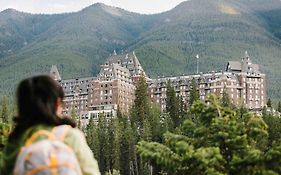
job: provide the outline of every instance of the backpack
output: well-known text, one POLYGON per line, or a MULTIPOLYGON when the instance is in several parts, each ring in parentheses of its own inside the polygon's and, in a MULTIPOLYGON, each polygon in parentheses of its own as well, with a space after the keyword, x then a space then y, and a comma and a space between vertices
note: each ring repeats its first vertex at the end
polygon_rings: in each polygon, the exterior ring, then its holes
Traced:
POLYGON ((20 151, 17 157, 14 170, 14 175, 82 175, 81 170, 79 164, 75 155, 72 149, 62 142, 63 141, 68 129, 71 127, 67 125, 62 125, 53 128, 52 131, 44 130, 39 130, 36 132, 26 141, 24 146, 20 148, 20 151), (41 139, 38 138, 44 136, 47 138, 41 139))

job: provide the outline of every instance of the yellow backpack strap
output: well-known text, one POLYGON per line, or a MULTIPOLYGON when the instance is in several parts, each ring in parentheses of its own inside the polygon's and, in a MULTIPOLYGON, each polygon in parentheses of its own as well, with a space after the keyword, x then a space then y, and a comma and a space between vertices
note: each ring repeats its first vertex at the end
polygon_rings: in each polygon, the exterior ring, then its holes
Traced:
POLYGON ((67 131, 72 127, 69 125, 59 125, 61 126, 54 127, 52 131, 53 134, 56 138, 57 139, 61 141, 63 141, 67 133, 67 131))
POLYGON ((43 135, 47 136, 48 139, 52 140, 56 139, 56 138, 53 133, 49 132, 51 131, 43 130, 39 130, 37 131, 33 134, 32 135, 27 141, 26 140, 25 146, 28 146, 32 144, 38 137, 43 135))

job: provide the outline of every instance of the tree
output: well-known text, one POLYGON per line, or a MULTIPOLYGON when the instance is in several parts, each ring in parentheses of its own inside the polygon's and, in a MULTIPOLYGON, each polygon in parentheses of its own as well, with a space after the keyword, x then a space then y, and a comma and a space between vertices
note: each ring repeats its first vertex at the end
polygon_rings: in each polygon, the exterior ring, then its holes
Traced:
POLYGON ((221 102, 222 107, 232 107, 232 104, 228 94, 227 91, 226 87, 224 87, 222 96, 221 101, 221 102))
POLYGON ((278 102, 277 111, 280 112, 281 112, 281 101, 278 102))
POLYGON ((86 139, 89 146, 93 152, 96 158, 100 157, 99 156, 99 148, 100 150, 99 143, 98 134, 97 130, 97 126, 92 117, 90 117, 89 122, 86 128, 86 139))
POLYGON ((248 113, 248 110, 244 104, 241 104, 239 108, 237 110, 236 108, 237 115, 241 117, 241 118, 246 114, 248 113))
POLYGON ((235 111, 229 108, 221 106, 219 101, 215 96, 211 95, 208 99, 206 103, 198 101, 192 107, 191 112, 195 114, 196 120, 189 119, 185 120, 179 132, 174 133, 168 132, 164 134, 165 141, 164 144, 153 142, 148 142, 142 141, 137 144, 137 151, 143 159, 161 167, 163 173, 179 175, 186 174, 209 174, 213 175, 234 174, 280 174, 281 145, 279 144, 267 150, 263 150, 260 145, 264 143, 262 139, 265 139, 269 136, 267 131, 268 127, 262 118, 252 113, 244 114, 242 119, 235 111))
POLYGON ((273 144, 273 142, 280 141, 281 141, 281 118, 274 116, 270 114, 266 114, 268 115, 263 116, 263 118, 266 123, 269 127, 268 131, 269 135, 269 141, 268 139, 269 145, 270 146, 274 145, 273 144))
POLYGON ((119 120, 119 127, 122 132, 121 131, 120 140, 120 153, 119 158, 120 164, 119 166, 120 174, 125 175, 138 174, 135 172, 138 172, 138 167, 136 154, 135 149, 136 140, 136 136, 135 136, 130 123, 127 116, 126 118, 125 115, 122 120, 119 120))
POLYGON ((137 126, 135 127, 141 130, 142 130, 144 122, 145 119, 150 117, 150 111, 151 103, 148 96, 148 91, 145 78, 144 76, 141 76, 138 81, 136 86, 135 95, 134 105, 132 106, 132 110, 130 118, 130 119, 132 123, 133 124, 137 126))
POLYGON ((190 92, 189 101, 189 106, 191 107, 194 102, 198 100, 199 100, 199 92, 197 86, 196 80, 193 78, 191 82, 190 92))
POLYGON ((174 127, 178 127, 180 123, 180 103, 179 99, 176 95, 176 93, 173 86, 171 86, 171 84, 170 79, 167 84, 166 99, 167 97, 166 106, 166 112, 169 114, 173 121, 174 125, 174 127))
POLYGON ((111 171, 105 173, 107 174, 104 175, 120 175, 120 171, 113 169, 112 173, 111 171))
POLYGON ((272 103, 270 97, 267 102, 267 107, 270 108, 272 107, 272 103))
MULTIPOLYGON (((99 149, 97 153, 97 159, 99 163, 99 166, 101 174, 103 174, 107 171, 109 170, 108 165, 109 165, 108 158, 109 154, 108 149, 108 139, 107 122, 105 116, 103 114, 99 115, 99 116, 97 128, 97 132, 99 147, 99 149)), ((110 146, 112 146, 111 144, 110 146)))
POLYGON ((78 116, 76 111, 74 107, 71 109, 70 117, 76 122, 77 122, 78 118, 78 116))
POLYGON ((5 145, 6 145, 8 137, 11 131, 11 128, 13 128, 9 125, 5 123, 1 123, 0 121, 0 157, 1 159, 1 155, 5 145))
POLYGON ((108 170, 113 171, 114 167, 115 169, 116 161, 118 162, 118 155, 116 155, 116 151, 118 153, 119 146, 119 142, 117 134, 119 134, 115 131, 117 131, 116 120, 112 118, 108 123, 107 127, 108 141, 107 145, 108 158, 107 163, 108 161, 108 170), (116 146, 113 146, 114 145, 116 146))
POLYGON ((1 113, 0 111, 1 122, 4 123, 8 124, 9 122, 9 114, 8 105, 8 101, 6 97, 3 97, 1 104, 1 113))
POLYGON ((162 135, 163 135, 161 127, 162 127, 161 124, 161 110, 158 105, 154 104, 151 105, 150 115, 151 115, 149 119, 148 120, 150 126, 151 136, 152 141, 161 141, 162 135))

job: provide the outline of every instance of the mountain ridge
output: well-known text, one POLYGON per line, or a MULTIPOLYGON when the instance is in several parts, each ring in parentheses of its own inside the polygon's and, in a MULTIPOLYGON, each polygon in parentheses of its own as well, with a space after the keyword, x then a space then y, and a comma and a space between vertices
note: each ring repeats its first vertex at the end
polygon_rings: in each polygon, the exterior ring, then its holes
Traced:
MULTIPOLYGON (((255 62, 260 64, 263 71, 268 74, 268 84, 272 84, 268 91, 270 97, 281 98, 280 87, 281 78, 277 78, 281 73, 277 66, 281 63, 280 39, 281 13, 281 2, 276 0, 269 0, 276 5, 265 5, 266 3, 259 0, 251 0, 251 2, 259 2, 259 4, 252 4, 244 0, 235 1, 231 0, 191 0, 182 3, 169 11, 153 15, 144 15, 101 4, 94 4, 78 12, 55 15, 33 15, 7 23, 7 29, 12 29, 14 39, 19 46, 1 46, 3 42, 10 38, 5 35, 5 30, 0 26, 0 78, 2 82, 0 94, 6 94, 7 87, 15 86, 15 82, 24 77, 29 76, 37 72, 47 72, 52 64, 57 64, 64 78, 87 76, 92 76, 98 73, 100 64, 105 60, 114 49, 119 53, 134 50, 147 73, 154 77, 165 75, 177 75, 195 73, 196 62, 194 58, 196 54, 200 54, 200 70, 204 72, 214 70, 223 70, 227 60, 237 60, 241 58, 245 50, 249 51, 255 62), (32 30, 31 24, 35 26, 37 33, 25 34, 32 30), (26 45, 22 44, 26 38, 30 41, 26 45), (13 51, 7 52, 10 48, 17 48, 13 51), (272 18, 278 23, 271 22, 272 18), (18 30, 21 25, 23 30, 18 30)), ((6 22, 0 12, 0 23, 6 22)))

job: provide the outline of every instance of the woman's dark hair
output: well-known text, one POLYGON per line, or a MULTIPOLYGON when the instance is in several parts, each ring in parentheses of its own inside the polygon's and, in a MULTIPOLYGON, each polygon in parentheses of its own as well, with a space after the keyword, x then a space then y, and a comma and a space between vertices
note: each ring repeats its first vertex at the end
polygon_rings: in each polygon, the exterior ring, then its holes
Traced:
POLYGON ((40 75, 34 77, 28 78, 21 81, 18 87, 17 92, 17 96, 18 116, 14 118, 15 127, 9 138, 15 139, 19 137, 22 132, 32 126, 40 124, 45 124, 51 126, 56 126, 64 124, 68 124, 74 127, 76 126, 75 122, 68 117, 58 117, 56 113, 56 104, 58 99, 63 99, 64 95, 63 90, 59 84, 48 75, 40 75))

